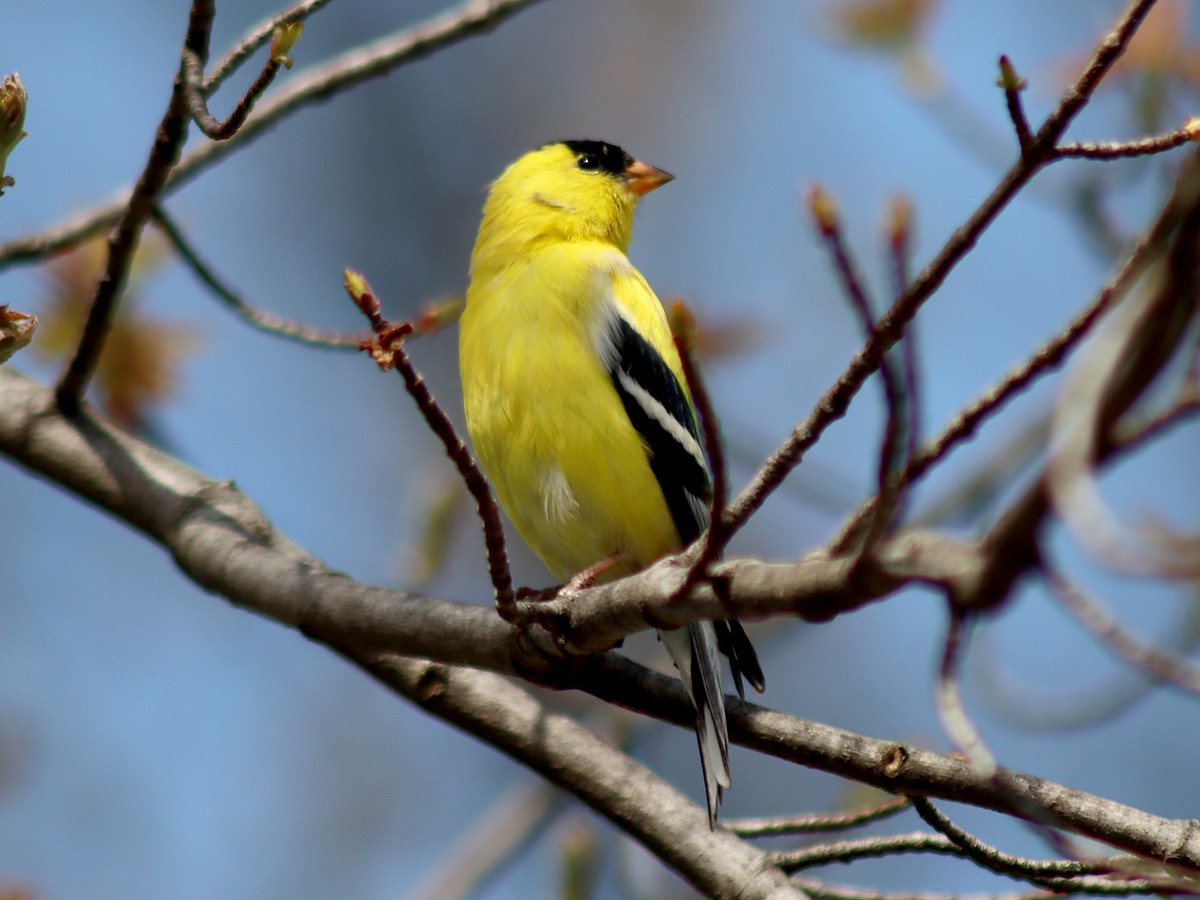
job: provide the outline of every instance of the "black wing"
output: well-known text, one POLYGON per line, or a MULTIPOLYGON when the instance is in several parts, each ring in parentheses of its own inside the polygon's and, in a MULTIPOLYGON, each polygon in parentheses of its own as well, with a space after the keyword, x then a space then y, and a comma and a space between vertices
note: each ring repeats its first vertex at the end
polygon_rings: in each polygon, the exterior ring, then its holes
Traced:
POLYGON ((612 319, 609 347, 609 374, 631 423, 646 443, 652 471, 662 491, 683 546, 690 544, 708 527, 711 482, 694 414, 683 388, 660 354, 620 315, 612 319))

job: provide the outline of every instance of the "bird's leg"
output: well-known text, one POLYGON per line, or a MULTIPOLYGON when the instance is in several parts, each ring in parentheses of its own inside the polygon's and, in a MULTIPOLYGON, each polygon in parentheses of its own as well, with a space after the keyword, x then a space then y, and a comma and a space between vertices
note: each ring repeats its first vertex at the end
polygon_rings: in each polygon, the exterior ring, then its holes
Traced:
POLYGON ((617 551, 577 573, 565 584, 560 587, 559 592, 569 595, 585 589, 592 586, 603 575, 615 566, 625 561, 625 553, 617 551))
POLYGON ((617 551, 580 571, 563 584, 540 589, 524 587, 518 589, 516 596, 518 601, 538 603, 544 603, 559 599, 568 599, 574 594, 594 585, 599 578, 615 566, 625 561, 626 557, 623 552, 617 551))

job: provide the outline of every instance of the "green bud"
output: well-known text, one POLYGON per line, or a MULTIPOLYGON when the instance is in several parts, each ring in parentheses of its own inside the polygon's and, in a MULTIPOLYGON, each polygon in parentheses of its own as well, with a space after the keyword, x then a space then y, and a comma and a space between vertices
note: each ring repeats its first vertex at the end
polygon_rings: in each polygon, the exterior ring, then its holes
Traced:
POLYGON ((289 54, 301 36, 304 26, 303 21, 296 21, 280 27, 276 29, 273 35, 270 48, 270 58, 285 68, 292 69, 293 61, 289 54))
POLYGON ((0 195, 5 187, 15 184, 15 180, 10 176, 4 176, 4 168, 8 155, 16 145, 26 134, 23 130, 27 100, 27 93, 18 76, 14 74, 5 77, 0 88, 0 195))

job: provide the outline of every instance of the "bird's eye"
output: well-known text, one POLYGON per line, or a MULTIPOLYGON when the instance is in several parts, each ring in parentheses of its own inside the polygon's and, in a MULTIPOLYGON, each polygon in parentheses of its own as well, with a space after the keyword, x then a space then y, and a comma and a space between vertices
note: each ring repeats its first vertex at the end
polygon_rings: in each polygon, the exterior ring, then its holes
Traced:
POLYGON ((599 169, 601 165, 600 157, 596 154, 590 153, 585 153, 579 157, 577 164, 578 168, 586 171, 590 171, 599 169))

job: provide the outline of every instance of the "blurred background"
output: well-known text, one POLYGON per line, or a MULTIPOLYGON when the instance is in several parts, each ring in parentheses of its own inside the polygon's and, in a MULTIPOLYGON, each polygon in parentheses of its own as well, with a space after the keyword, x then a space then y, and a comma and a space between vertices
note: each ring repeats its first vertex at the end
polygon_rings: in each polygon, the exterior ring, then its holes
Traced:
MULTIPOLYGON (((363 270, 396 320, 461 291, 485 187, 514 157, 553 138, 604 138, 678 177, 641 205, 631 257, 662 297, 685 296, 718 345, 704 363, 740 487, 847 363, 861 339, 801 199, 815 181, 838 197, 847 235, 880 305, 891 291, 882 222, 893 197, 913 202, 915 272, 984 198, 1016 153, 995 63, 1006 52, 1031 85, 1023 96, 1035 128, 1120 9, 1118 2, 898 3, 756 3, 547 0, 500 27, 293 116, 171 196, 165 205, 214 269, 258 307, 324 328, 357 331, 362 321, 340 288, 343 266, 363 270)), ((489 810, 538 781, 520 766, 400 701, 324 649, 191 586, 157 547, 9 464, 0 465, 0 572, 0 895, 43 898, 412 897, 463 864, 457 846, 489 810)), ((491 601, 479 534, 449 467, 394 376, 382 376, 364 355, 303 347, 251 329, 215 302, 181 264, 149 242, 125 305, 125 366, 109 372, 109 406, 146 435, 214 479, 232 478, 297 543, 356 578, 480 604, 491 601)), ((974 635, 965 698, 1000 762, 1171 817, 1200 815, 1195 769, 1196 701, 1141 684, 1036 589, 1028 588, 974 635)), ((1165 159, 1056 165, 1018 197, 917 318, 926 437, 1088 304, 1114 263, 1111 244, 1140 232, 1168 185, 1178 152, 1165 159)), ((30 95, 26 139, 8 160, 16 184, 0 201, 0 243, 111 199, 137 178, 169 94, 188 11, 185 3, 44 1, 0 7, 0 73, 19 71, 30 95)), ((773 708, 873 736, 948 750, 931 698, 945 616, 937 595, 912 590, 822 626, 780 621, 753 627, 773 708)), ((788 559, 824 541, 871 487, 882 420, 881 389, 873 382, 736 542, 736 553, 788 559)), ((1193 4, 1162 2, 1137 49, 1068 135, 1079 140, 1119 139, 1172 130, 1199 109, 1200 24, 1193 4)), ((477 894, 488 899, 559 896, 566 859, 593 858, 597 898, 687 896, 683 883, 568 798, 545 829, 477 894)), ((1126 515, 1197 527, 1196 424, 1180 428, 1104 478, 1106 497, 1126 515)), ((940 508, 943 525, 966 535, 986 524, 1013 490, 952 510, 964 480, 1002 458, 1052 405, 1055 377, 1021 398, 918 490, 916 512, 940 508)), ((872 802, 842 781, 735 749, 725 816, 779 815, 872 802)), ((48 383, 61 367, 51 348, 91 263, 79 256, 0 271, 0 301, 43 317, 43 332, 14 364, 48 383)), ((438 12, 445 3, 343 0, 311 19, 280 84, 330 55, 438 12)), ((1189 599, 1181 589, 1104 575, 1065 533, 1053 540, 1067 566, 1147 636, 1187 633, 1189 599)), ((829 869, 820 878, 893 891, 989 892, 1011 888, 963 861, 906 856, 829 869)), ((692 734, 615 717, 585 697, 553 698, 607 733, 622 734, 637 757, 698 800, 703 792, 692 734)), ((454 329, 411 347, 436 394, 461 422, 454 329)), ((1014 854, 1049 855, 1033 834, 998 816, 950 807, 961 823, 1014 854)), ((276 6, 252 0, 220 7, 213 46, 215 58, 276 6)), ((265 58, 263 51, 211 104, 226 114, 265 58)), ((550 576, 514 541, 517 582, 541 587, 550 576)), ((627 651, 664 666, 658 645, 642 636, 627 651)), ((881 830, 919 828, 912 813, 881 830)))

